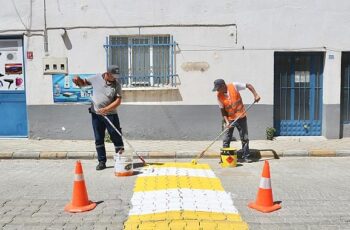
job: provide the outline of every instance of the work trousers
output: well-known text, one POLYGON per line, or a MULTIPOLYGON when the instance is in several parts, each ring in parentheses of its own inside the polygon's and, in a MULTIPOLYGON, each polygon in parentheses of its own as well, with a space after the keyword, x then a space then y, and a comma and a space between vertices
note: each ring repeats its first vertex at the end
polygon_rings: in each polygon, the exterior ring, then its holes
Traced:
MULTIPOLYGON (((106 155, 105 142, 105 136, 106 128, 110 136, 110 138, 114 145, 115 151, 117 153, 122 150, 124 150, 124 146, 122 138, 108 122, 104 117, 100 115, 93 112, 91 112, 92 119, 92 123, 95 139, 95 144, 99 162, 104 162, 104 164, 107 160, 106 155)), ((113 124, 117 129, 121 134, 121 129, 118 114, 112 114, 106 116, 113 124)))
MULTIPOLYGON (((226 148, 230 147, 230 143, 232 138, 233 132, 236 126, 239 133, 239 134, 242 146, 243 153, 242 158, 246 159, 250 157, 249 144, 248 132, 247 117, 243 117, 245 118, 241 118, 236 121, 232 128, 230 128, 224 133, 223 146, 225 148, 226 148)), ((230 121, 231 124, 234 121, 230 121)))

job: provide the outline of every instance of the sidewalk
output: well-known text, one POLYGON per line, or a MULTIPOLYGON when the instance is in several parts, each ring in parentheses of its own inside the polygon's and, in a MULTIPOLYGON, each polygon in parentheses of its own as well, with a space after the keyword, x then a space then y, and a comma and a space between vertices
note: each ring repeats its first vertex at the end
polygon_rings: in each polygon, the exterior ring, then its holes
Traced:
MULTIPOLYGON (((22 139, 0 139, 0 159, 92 159, 96 158, 95 148, 93 140, 44 140, 22 139)), ((350 156, 350 138, 336 139, 332 139, 328 140, 323 137, 279 137, 273 141, 263 140, 250 140, 250 147, 253 152, 261 157, 270 157, 307 156, 350 156)), ((138 153, 146 158, 192 158, 196 156, 209 145, 212 141, 184 141, 162 140, 129 140, 138 153)), ((220 140, 215 142, 209 150, 205 154, 204 158, 217 157, 220 155, 220 149, 222 142, 220 140)), ((113 145, 110 143, 106 143, 107 154, 110 159, 113 155, 113 145)), ((230 146, 240 149, 240 141, 232 141, 230 146)), ((126 153, 131 153, 130 147, 126 145, 126 153)))

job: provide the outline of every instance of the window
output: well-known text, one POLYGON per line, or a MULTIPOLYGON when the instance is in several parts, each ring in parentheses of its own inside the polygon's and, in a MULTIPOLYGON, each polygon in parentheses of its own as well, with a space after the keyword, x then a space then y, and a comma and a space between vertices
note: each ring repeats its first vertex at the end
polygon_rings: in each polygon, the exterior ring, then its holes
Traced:
POLYGON ((121 79, 123 87, 176 87, 176 76, 174 68, 174 59, 175 43, 170 35, 166 35, 164 36, 110 36, 106 45, 109 65, 118 65, 120 68, 121 79))

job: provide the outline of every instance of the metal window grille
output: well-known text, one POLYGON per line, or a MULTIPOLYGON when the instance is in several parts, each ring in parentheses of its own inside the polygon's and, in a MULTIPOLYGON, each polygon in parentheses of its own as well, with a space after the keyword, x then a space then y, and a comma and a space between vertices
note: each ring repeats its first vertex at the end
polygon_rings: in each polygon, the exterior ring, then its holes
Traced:
POLYGON ((176 44, 173 40, 172 36, 167 35, 165 36, 111 36, 106 39, 106 45, 104 45, 107 51, 107 58, 109 65, 118 65, 120 68, 120 77, 123 87, 175 87, 177 84, 176 80, 177 76, 175 72, 175 48, 176 44))

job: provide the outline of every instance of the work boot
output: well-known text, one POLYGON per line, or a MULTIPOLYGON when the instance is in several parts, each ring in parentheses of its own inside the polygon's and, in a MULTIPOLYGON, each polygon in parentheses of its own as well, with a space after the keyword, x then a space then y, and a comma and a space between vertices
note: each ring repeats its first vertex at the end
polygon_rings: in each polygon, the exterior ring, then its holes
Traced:
POLYGON ((102 170, 106 168, 106 166, 105 162, 98 162, 100 163, 96 166, 96 170, 102 170))

